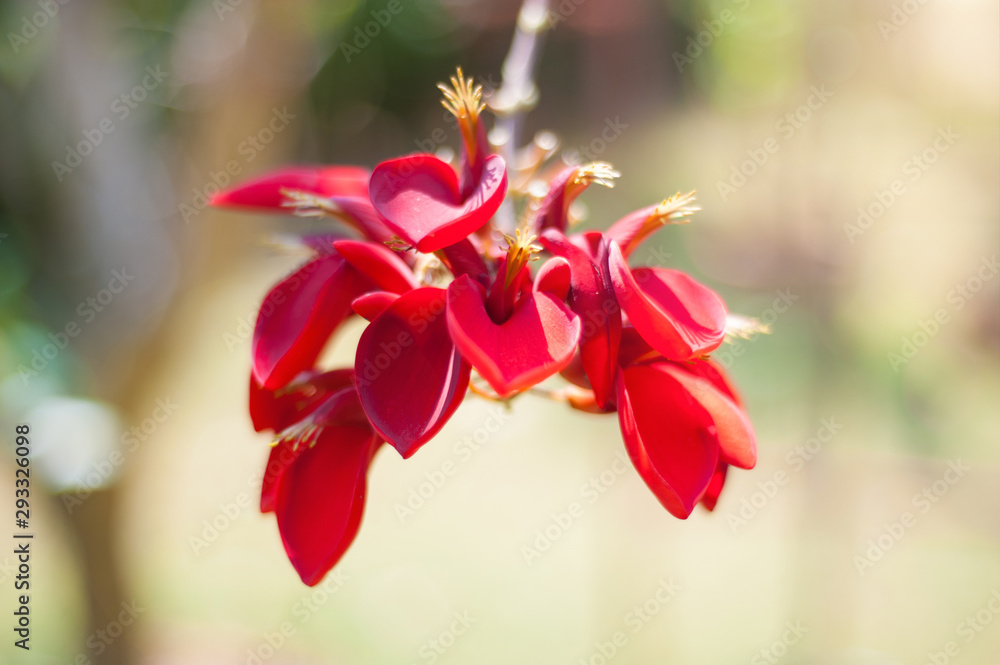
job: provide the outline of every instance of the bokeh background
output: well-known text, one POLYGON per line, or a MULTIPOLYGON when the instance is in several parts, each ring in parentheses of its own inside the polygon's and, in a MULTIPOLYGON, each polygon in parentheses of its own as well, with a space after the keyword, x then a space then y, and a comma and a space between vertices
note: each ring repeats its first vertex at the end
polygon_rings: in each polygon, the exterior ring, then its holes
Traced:
MULTIPOLYGON (((370 26, 389 3, 339 1, 16 0, 0 6, 0 473, 2 525, 13 530, 13 426, 28 421, 34 430, 32 651, 14 649, 8 625, 15 597, 12 547, 0 546, 2 663, 21 664, 657 663, 986 664, 1000 662, 1000 563, 1000 369, 998 4, 993 0, 715 0, 564 0, 538 62, 538 106, 525 120, 525 137, 551 129, 569 157, 610 161, 623 174, 613 191, 594 187, 583 196, 587 226, 606 227, 620 215, 679 191, 698 190, 702 210, 690 225, 662 230, 637 259, 685 268, 723 294, 731 310, 770 321, 773 333, 724 347, 718 355, 740 384, 761 443, 758 469, 731 474, 718 508, 681 522, 667 515, 633 471, 614 462, 622 447, 615 418, 579 414, 533 397, 519 398, 509 416, 470 399, 432 444, 407 463, 384 448, 374 465, 364 523, 358 539, 324 587, 303 587, 284 555, 273 519, 255 509, 269 439, 252 431, 245 409, 250 330, 262 295, 301 258, 275 249, 269 238, 317 228, 316 221, 218 212, 203 207, 230 162, 238 180, 286 163, 374 163, 436 142, 457 149, 457 135, 443 117, 435 85, 460 65, 488 89, 497 86, 519 7, 510 0, 403 0, 387 25, 370 26), (582 516, 558 527, 572 502, 583 504, 582 516)), ((350 363, 357 325, 333 341, 330 359, 350 363)))

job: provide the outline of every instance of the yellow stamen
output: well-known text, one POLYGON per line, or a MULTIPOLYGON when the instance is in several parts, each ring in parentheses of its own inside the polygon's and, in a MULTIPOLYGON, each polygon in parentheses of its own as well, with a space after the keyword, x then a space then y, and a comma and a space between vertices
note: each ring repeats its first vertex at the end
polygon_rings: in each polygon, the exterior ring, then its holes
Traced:
POLYGON ((594 162, 579 167, 572 181, 572 185, 580 185, 587 186, 592 183, 596 182, 609 188, 614 188, 614 179, 620 177, 621 174, 614 169, 611 164, 603 162, 594 162))
POLYGON ((751 339, 759 334, 769 334, 771 330, 770 326, 755 318, 746 317, 741 315, 731 314, 727 316, 725 332, 725 338, 727 342, 732 342, 737 338, 747 340, 751 339))
POLYGON ((646 220, 646 225, 664 225, 670 223, 686 224, 691 221, 685 218, 702 209, 698 205, 693 205, 695 198, 695 191, 684 194, 678 193, 662 202, 646 220))
POLYGON ((484 110, 485 105, 482 101, 482 94, 483 90, 481 85, 475 85, 473 79, 464 77, 461 67, 457 67, 457 75, 450 77, 451 86, 439 82, 438 87, 445 96, 441 103, 450 113, 456 117, 468 153, 470 158, 474 157, 476 146, 476 131, 479 115, 484 110))
POLYGON ((262 238, 261 242, 263 245, 281 253, 295 256, 304 257, 313 256, 314 250, 304 243, 302 237, 289 234, 271 234, 262 238))
POLYGON ((332 200, 302 191, 282 188, 281 192, 286 200, 280 205, 287 208, 294 208, 293 214, 297 216, 308 217, 339 216, 343 214, 343 210, 332 200))
POLYGON ((507 243, 507 260, 504 287, 509 287, 512 281, 525 265, 530 261, 538 259, 533 255, 543 251, 543 247, 533 244, 536 239, 536 235, 523 232, 520 228, 515 231, 515 237, 504 233, 504 238, 507 243))
POLYGON ((603 162, 594 162, 577 167, 575 174, 567 183, 565 187, 565 200, 569 203, 576 199, 583 190, 593 183, 597 183, 609 188, 614 188, 614 182, 621 174, 613 168, 611 164, 603 162))
POLYGON ((441 283, 445 276, 446 272, 442 260, 436 254, 418 254, 413 270, 415 276, 420 284, 431 285, 441 283))
POLYGON ((393 235, 390 239, 383 243, 391 250, 399 252, 405 252, 414 249, 412 245, 397 235, 393 235))

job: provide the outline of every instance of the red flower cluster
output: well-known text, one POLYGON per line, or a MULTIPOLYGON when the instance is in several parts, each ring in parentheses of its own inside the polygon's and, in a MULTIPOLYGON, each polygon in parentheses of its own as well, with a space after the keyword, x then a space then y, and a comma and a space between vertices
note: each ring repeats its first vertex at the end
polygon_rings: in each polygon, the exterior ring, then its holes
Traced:
POLYGON ((292 168, 279 171, 214 196, 213 205, 333 216, 355 229, 304 238, 314 257, 271 290, 262 307, 253 337, 250 413, 256 430, 277 433, 262 488, 261 510, 275 513, 286 552, 305 584, 314 585, 335 565, 357 533, 363 510, 367 470, 375 452, 385 441, 406 459, 438 433, 469 392, 504 402, 559 373, 569 386, 546 394, 593 414, 617 411, 626 448, 642 479, 671 514, 685 519, 698 503, 713 509, 730 465, 750 469, 756 462, 756 439, 739 399, 718 366, 706 357, 725 339, 728 312, 718 295, 682 272, 659 267, 630 268, 627 258, 655 229, 693 213, 692 196, 678 196, 628 215, 606 230, 567 235, 572 201, 592 183, 609 184, 618 174, 603 163, 557 168, 544 179, 540 174, 554 147, 525 149, 515 172, 490 148, 481 119, 481 92, 459 73, 443 102, 457 119, 463 148, 457 168, 431 154, 416 154, 380 163, 372 172, 356 167, 292 168), (345 320, 355 314, 369 321, 359 341, 353 369, 320 370, 315 363, 327 341, 345 320), (509 192, 511 209, 522 208, 522 222, 513 235, 499 233, 495 217, 509 192), (528 263, 544 250, 551 256, 532 274, 528 263))

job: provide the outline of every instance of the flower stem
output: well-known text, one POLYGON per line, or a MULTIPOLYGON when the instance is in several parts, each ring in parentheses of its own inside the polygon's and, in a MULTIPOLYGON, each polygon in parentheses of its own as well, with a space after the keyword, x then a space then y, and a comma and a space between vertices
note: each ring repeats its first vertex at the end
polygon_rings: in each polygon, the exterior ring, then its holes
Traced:
MULTIPOLYGON (((498 133, 502 138, 502 154, 510 171, 514 169, 524 111, 528 110, 537 102, 538 92, 534 80, 536 66, 542 41, 541 36, 547 26, 548 0, 524 0, 518 16, 517 25, 510 48, 502 66, 502 83, 489 103, 496 116, 498 133)), ((509 200, 505 200, 498 214, 498 225, 503 233, 512 233, 515 227, 515 212, 509 200)))

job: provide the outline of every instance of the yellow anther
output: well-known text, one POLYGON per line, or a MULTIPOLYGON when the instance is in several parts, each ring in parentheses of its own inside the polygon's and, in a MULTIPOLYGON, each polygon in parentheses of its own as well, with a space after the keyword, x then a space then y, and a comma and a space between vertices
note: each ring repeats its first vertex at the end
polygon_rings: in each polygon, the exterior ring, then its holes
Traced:
POLYGON ((759 334, 769 334, 771 330, 769 325, 764 323, 757 319, 734 314, 729 314, 726 319, 725 336, 726 341, 732 342, 736 338, 747 340, 751 339, 759 334))
POLYGON ((307 217, 340 216, 344 212, 333 200, 302 191, 282 188, 281 193, 285 198, 281 205, 287 208, 294 208, 293 212, 296 216, 307 217))
POLYGON ((443 92, 442 105, 460 121, 467 120, 472 123, 477 119, 479 114, 485 107, 482 101, 482 85, 474 85, 473 79, 463 77, 462 69, 458 66, 456 75, 450 78, 451 87, 440 82, 437 87, 443 92))
POLYGON ((691 221, 685 218, 702 209, 694 204, 696 192, 692 191, 685 194, 678 193, 662 202, 654 211, 647 220, 647 224, 653 224, 662 225, 670 223, 686 224, 691 221))
POLYGON ((621 174, 613 168, 611 164, 603 162, 594 162, 578 167, 571 184, 585 187, 595 182, 610 188, 614 188, 614 179, 618 178, 621 174))
POLYGON ((519 228, 515 232, 514 237, 504 233, 504 238, 507 243, 507 256, 505 280, 504 287, 509 287, 512 281, 525 265, 530 261, 538 259, 532 255, 543 251, 543 247, 533 244, 537 237, 519 228))

